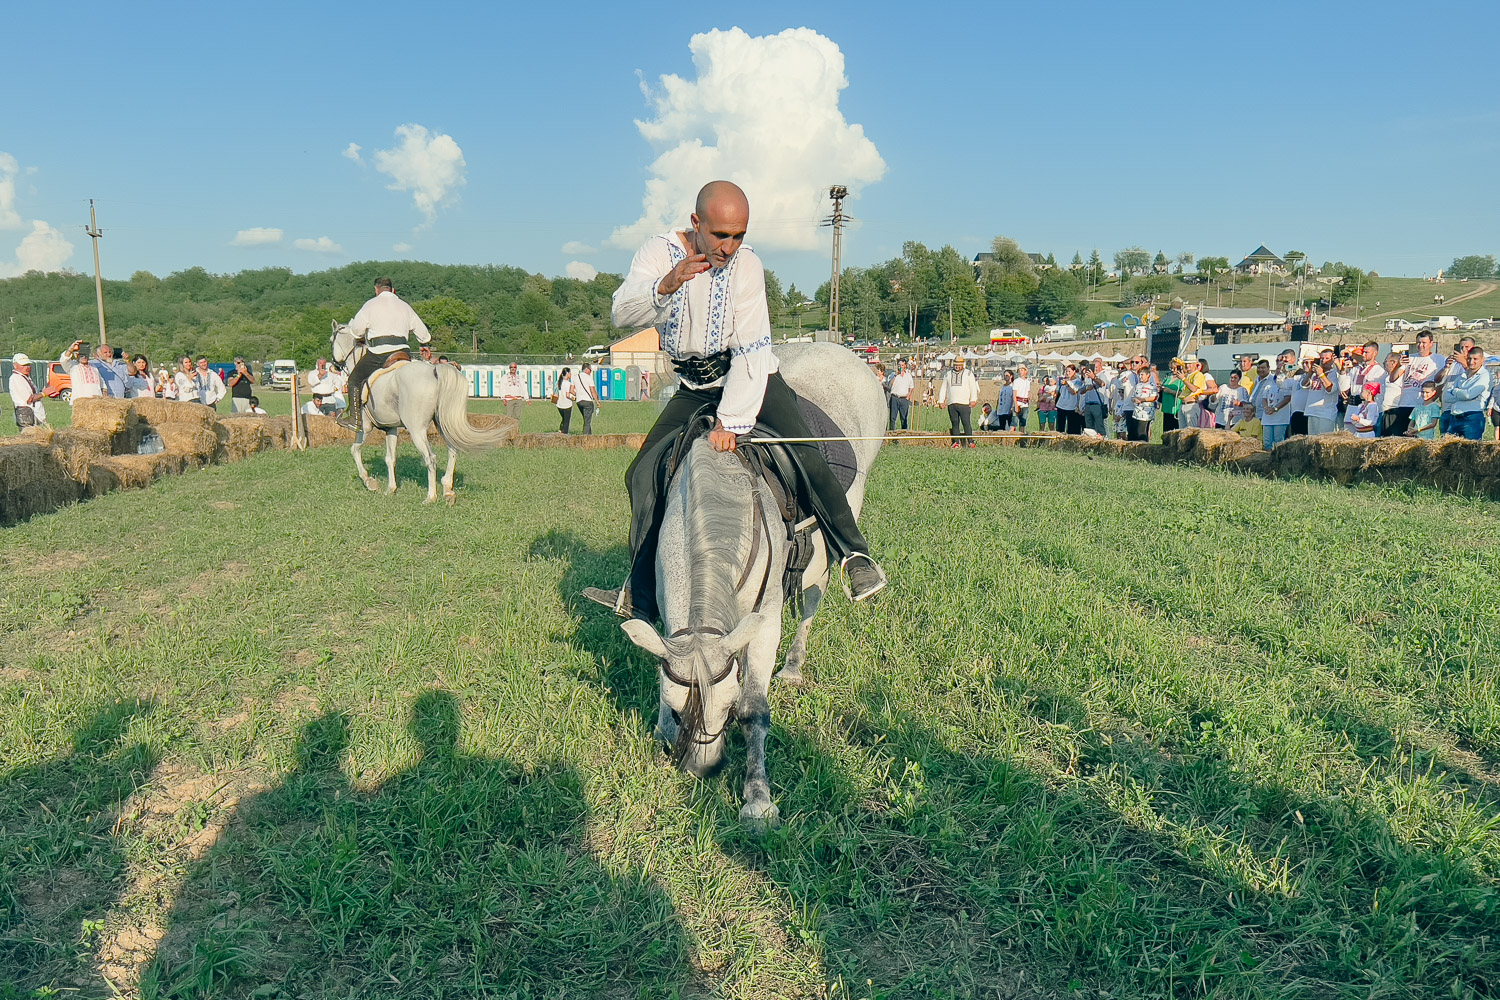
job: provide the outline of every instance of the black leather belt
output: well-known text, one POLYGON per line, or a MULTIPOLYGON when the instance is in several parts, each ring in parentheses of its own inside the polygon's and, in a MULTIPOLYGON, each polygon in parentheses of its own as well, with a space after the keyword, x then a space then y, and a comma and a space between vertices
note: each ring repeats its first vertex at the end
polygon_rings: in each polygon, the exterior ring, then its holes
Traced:
POLYGON ((696 385, 706 385, 724 378, 729 372, 732 357, 727 349, 712 355, 674 359, 672 362, 675 372, 682 378, 696 385))

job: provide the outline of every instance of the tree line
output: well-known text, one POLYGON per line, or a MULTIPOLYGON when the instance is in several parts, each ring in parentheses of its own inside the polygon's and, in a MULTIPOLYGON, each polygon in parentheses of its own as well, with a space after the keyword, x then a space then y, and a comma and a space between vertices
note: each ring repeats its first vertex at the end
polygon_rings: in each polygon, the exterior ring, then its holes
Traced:
MULTIPOLYGON (((444 265, 408 262, 359 262, 326 271, 297 274, 286 268, 268 268, 218 276, 196 266, 161 278, 138 270, 129 280, 103 282, 109 343, 160 362, 181 354, 204 354, 221 361, 237 355, 259 360, 289 357, 306 366, 327 352, 332 321, 347 322, 373 291, 374 278, 387 275, 428 326, 437 352, 549 355, 575 354, 612 336, 609 320, 611 297, 622 278, 603 273, 588 281, 531 274, 516 267, 444 265)), ((33 273, 0 282, 0 321, 9 349, 52 358, 74 339, 97 340, 94 281, 80 273, 33 273)))

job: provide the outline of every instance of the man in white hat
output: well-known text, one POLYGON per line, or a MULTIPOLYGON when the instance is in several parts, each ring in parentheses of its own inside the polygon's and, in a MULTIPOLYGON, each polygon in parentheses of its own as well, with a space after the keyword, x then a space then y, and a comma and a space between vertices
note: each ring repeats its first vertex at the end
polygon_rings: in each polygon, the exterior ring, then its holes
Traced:
POLYGON ((42 394, 37 391, 30 378, 32 361, 27 354, 18 352, 12 358, 13 369, 8 382, 8 389, 14 409, 14 418, 19 429, 39 425, 45 422, 45 413, 42 407, 42 394))

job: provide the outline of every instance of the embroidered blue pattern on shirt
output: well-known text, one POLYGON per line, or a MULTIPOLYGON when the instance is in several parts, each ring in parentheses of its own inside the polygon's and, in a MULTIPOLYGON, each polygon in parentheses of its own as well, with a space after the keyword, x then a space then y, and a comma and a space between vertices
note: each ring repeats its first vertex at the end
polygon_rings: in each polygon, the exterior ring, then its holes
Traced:
MULTIPOLYGON (((670 306, 663 332, 663 344, 669 356, 674 358, 681 357, 682 312, 686 299, 686 285, 682 285, 669 298, 670 306)), ((663 238, 668 247, 670 266, 674 267, 687 257, 686 251, 673 240, 663 238)))
POLYGON ((770 349, 772 342, 769 334, 766 334, 756 341, 747 345, 735 347, 731 349, 731 355, 736 357, 762 350, 770 349))
POLYGON ((725 336, 724 329, 729 317, 732 304, 731 287, 731 276, 740 256, 736 253, 724 267, 712 272, 712 282, 709 294, 705 355, 717 354, 724 349, 725 336))

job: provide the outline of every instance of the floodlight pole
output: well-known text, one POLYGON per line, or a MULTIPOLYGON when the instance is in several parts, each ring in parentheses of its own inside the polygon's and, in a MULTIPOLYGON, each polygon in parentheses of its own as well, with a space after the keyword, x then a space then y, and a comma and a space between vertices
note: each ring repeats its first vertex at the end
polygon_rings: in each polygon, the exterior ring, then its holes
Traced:
POLYGON ((821 223, 833 229, 832 254, 832 271, 830 285, 829 316, 829 330, 837 338, 836 343, 843 343, 840 331, 840 318, 841 296, 840 291, 841 263, 841 240, 843 225, 847 220, 842 211, 842 201, 849 194, 845 185, 832 185, 829 191, 833 204, 832 214, 821 223))
POLYGON ((87 234, 91 237, 92 241, 96 281, 96 299, 99 330, 100 346, 107 345, 105 314, 102 297, 102 280, 100 268, 98 241, 102 236, 102 232, 97 228, 94 199, 90 199, 90 224, 86 229, 87 234))

